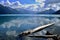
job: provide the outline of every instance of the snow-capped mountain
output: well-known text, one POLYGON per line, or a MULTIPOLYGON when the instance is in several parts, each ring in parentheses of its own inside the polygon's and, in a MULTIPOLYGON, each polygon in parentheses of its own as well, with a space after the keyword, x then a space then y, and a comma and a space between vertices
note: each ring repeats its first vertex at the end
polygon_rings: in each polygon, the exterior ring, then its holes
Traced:
POLYGON ((55 13, 55 11, 51 9, 41 12, 37 13, 39 14, 51 14, 55 13))
POLYGON ((60 3, 52 3, 54 4, 49 4, 48 7, 56 11, 59 10, 60 10, 60 3))
POLYGON ((12 4, 8 1, 10 0, 5 1, 7 2, 1 1, 0 4, 1 4, 5 6, 8 6, 12 4))
POLYGON ((24 9, 20 8, 21 9, 13 9, 9 7, 4 6, 0 4, 0 14, 32 14, 33 13, 34 15, 35 12, 24 9))

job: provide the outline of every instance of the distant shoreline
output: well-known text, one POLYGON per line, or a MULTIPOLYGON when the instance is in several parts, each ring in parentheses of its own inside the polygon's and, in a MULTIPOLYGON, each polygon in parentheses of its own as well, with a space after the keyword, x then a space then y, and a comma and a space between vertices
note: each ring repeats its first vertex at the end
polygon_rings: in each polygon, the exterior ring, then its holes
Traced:
POLYGON ((0 14, 0 16, 38 16, 45 17, 43 16, 48 17, 60 17, 60 14, 0 14))

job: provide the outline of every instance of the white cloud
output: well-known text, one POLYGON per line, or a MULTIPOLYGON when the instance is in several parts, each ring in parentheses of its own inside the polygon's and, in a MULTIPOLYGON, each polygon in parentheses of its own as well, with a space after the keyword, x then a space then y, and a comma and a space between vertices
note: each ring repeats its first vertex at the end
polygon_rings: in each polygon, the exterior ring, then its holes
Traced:
POLYGON ((4 23, 0 25, 1 27, 6 28, 16 27, 17 28, 21 27, 22 24, 25 28, 25 24, 27 27, 28 25, 35 26, 40 25, 41 26, 48 23, 52 22, 56 22, 56 24, 54 25, 60 26, 60 19, 56 18, 52 18, 51 20, 48 18, 41 17, 43 18, 39 17, 33 17, 31 18, 32 17, 25 19, 15 19, 8 22, 4 22, 4 23))
POLYGON ((59 3, 60 3, 60 0, 47 0, 49 1, 46 0, 47 4, 59 3))
POLYGON ((40 7, 35 4, 34 4, 29 6, 26 8, 30 8, 28 9, 35 11, 39 11, 37 9, 40 7))
POLYGON ((15 30, 13 31, 8 31, 7 30, 6 35, 11 36, 16 36, 17 34, 15 30))
POLYGON ((3 5, 5 6, 7 6, 11 5, 11 2, 8 0, 6 2, 5 1, 3 5))
POLYGON ((45 1, 47 0, 36 0, 34 1, 40 3, 40 6, 43 7, 45 6, 45 1))
POLYGON ((15 6, 18 7, 16 6, 20 7, 21 3, 19 1, 11 2, 8 0, 6 2, 2 1, 0 3, 1 4, 5 6, 9 6, 10 7, 14 6, 15 8, 15 6))
POLYGON ((4 28, 9 28, 13 26, 19 28, 17 27, 21 27, 20 26, 23 22, 20 20, 11 20, 11 21, 3 23, 1 26, 4 28))
POLYGON ((22 4, 18 1, 16 1, 17 5, 21 5, 22 4))
POLYGON ((41 3, 47 1, 45 0, 35 0, 35 2, 37 2, 41 3))
POLYGON ((43 31, 40 31, 36 33, 32 34, 33 35, 37 36, 44 35, 46 34, 46 30, 41 30, 43 31))
POLYGON ((14 6, 20 6, 22 4, 18 1, 14 1, 16 2, 12 2, 10 3, 14 6))
POLYGON ((0 4, 4 5, 4 1, 1 1, 0 4))
POLYGON ((48 7, 56 11, 59 10, 60 10, 60 3, 52 3, 54 4, 49 4, 48 7))
POLYGON ((45 4, 42 0, 40 3, 41 4, 28 4, 22 5, 19 1, 11 2, 8 0, 5 2, 4 1, 2 2, 4 6, 8 6, 12 8, 21 8, 25 9, 29 8, 29 10, 35 11, 40 11, 41 8, 43 8, 45 4), (38 9, 39 9, 39 10, 38 10, 38 9))
POLYGON ((9 4, 10 6, 11 2, 10 4, 9 0, 7 0, 7 4, 9 4))
POLYGON ((24 19, 20 20, 22 19, 15 19, 8 22, 4 22, 4 23, 0 25, 4 28, 17 27, 17 28, 21 27, 22 24, 26 24, 33 25, 41 25, 39 24, 43 25, 44 23, 44 22, 49 23, 49 20, 49 19, 42 18, 42 21, 41 18, 33 17, 35 18, 29 18, 22 20, 24 19), (48 21, 48 22, 47 22, 47 21, 48 21))
POLYGON ((48 8, 45 8, 45 10, 49 10, 51 8, 46 7, 48 8))
POLYGON ((45 6, 45 3, 41 3, 40 6, 41 8, 45 6))

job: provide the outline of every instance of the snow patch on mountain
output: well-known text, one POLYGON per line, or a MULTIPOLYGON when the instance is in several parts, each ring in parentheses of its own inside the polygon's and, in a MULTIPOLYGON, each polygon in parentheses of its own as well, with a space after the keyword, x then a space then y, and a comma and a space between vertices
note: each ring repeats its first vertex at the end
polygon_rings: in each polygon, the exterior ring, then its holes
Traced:
POLYGON ((49 4, 48 7, 49 7, 54 10, 56 10, 54 11, 60 10, 60 3, 52 3, 54 4, 49 4))

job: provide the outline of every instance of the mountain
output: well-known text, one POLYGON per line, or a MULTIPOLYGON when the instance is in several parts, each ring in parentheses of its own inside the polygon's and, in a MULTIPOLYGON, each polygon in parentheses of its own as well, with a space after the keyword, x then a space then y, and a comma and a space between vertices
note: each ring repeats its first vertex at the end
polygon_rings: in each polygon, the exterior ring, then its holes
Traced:
POLYGON ((37 13, 40 14, 51 14, 55 12, 54 10, 50 9, 48 10, 37 13))
POLYGON ((0 14, 13 14, 20 13, 18 11, 9 7, 6 7, 0 4, 0 14))
POLYGON ((25 14, 34 13, 33 11, 26 10, 21 8, 19 9, 13 9, 9 7, 4 6, 0 4, 0 14, 23 14, 27 13, 25 14))
POLYGON ((54 13, 52 14, 60 14, 60 10, 59 10, 54 13))
POLYGON ((17 10, 24 14, 34 14, 38 12, 36 11, 34 11, 26 9, 20 8, 15 9, 17 10))
MULTIPOLYGON (((47 10, 40 12, 35 11, 31 11, 26 9, 21 8, 15 9, 8 7, 4 6, 0 4, 0 14, 56 14, 56 12, 52 9, 47 10)), ((59 15, 60 11, 56 11, 58 12, 57 15, 58 13, 59 15)))

